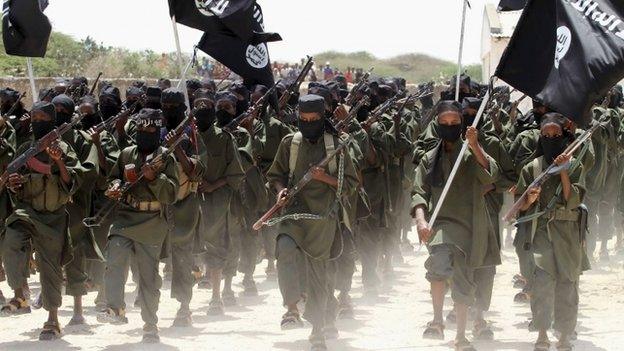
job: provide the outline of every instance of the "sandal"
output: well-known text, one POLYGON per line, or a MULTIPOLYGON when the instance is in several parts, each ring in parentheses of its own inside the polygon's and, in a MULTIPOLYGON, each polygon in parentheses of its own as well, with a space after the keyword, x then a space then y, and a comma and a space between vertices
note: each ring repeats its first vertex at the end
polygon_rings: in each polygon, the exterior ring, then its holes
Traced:
POLYGON ((210 301, 208 310, 207 311, 207 315, 216 316, 220 315, 224 315, 224 305, 222 301, 220 300, 221 299, 217 300, 214 299, 210 301))
POLYGON ((551 346, 550 342, 548 341, 537 341, 534 346, 534 351, 549 351, 551 346))
POLYGON ((31 309, 26 300, 21 298, 14 298, 9 301, 9 303, 5 305, 0 308, 0 315, 5 316, 20 315, 24 314, 31 313, 31 309))
POLYGON ((61 330, 59 325, 58 322, 55 322, 49 321, 45 323, 44 324, 43 329, 40 334, 39 336, 39 340, 42 341, 47 341, 56 340, 61 338, 61 330))
POLYGON ((252 279, 243 279, 242 284, 244 288, 244 295, 247 296, 258 296, 258 292, 257 287, 254 280, 252 279))
POLYGON ((175 327, 179 327, 184 328, 193 326, 192 325, 192 316, 191 311, 185 308, 183 309, 179 309, 173 322, 172 326, 175 327))
POLYGON ((423 338, 428 339, 432 339, 443 340, 444 338, 444 332, 445 326, 441 323, 433 322, 433 321, 428 323, 426 328, 424 332, 423 333, 423 338))
POLYGON ((459 340, 455 341, 454 347, 456 351, 477 351, 467 339, 461 339, 463 340, 459 340))
POLYGON ((303 326, 303 322, 300 317, 299 313, 292 311, 287 311, 282 317, 282 319, 280 325, 282 330, 289 330, 293 329, 302 328, 303 326))
POLYGON ((231 290, 225 290, 227 291, 223 291, 222 296, 221 296, 224 306, 236 306, 237 304, 237 300, 235 295, 233 291, 231 290))
POLYGON ((310 350, 313 351, 325 351, 328 349, 327 348, 324 335, 311 334, 309 338, 309 342, 311 343, 311 347, 310 350))
POLYGON ((97 315, 97 321, 101 323, 118 324, 127 324, 129 320, 125 316, 125 311, 122 309, 118 312, 111 308, 107 308, 106 310, 102 312, 97 315))
POLYGON ((494 339, 494 334, 490 327, 490 325, 484 320, 480 320, 482 321, 477 321, 474 323, 473 330, 473 336, 475 340, 479 340, 490 341, 494 339))
POLYGON ((143 332, 142 342, 144 343, 153 344, 158 343, 160 342, 160 338, 158 334, 158 329, 156 326, 152 325, 145 325, 143 328, 143 332))

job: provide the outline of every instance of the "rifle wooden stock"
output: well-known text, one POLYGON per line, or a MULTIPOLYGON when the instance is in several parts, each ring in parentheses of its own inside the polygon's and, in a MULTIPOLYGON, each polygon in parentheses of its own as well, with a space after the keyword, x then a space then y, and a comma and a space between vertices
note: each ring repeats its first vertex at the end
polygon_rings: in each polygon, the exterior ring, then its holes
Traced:
POLYGON ((103 73, 101 72, 99 72, 88 94, 89 95, 93 95, 94 92, 97 87, 97 83, 98 83, 103 73))
MULTIPOLYGON (((513 205, 511 209, 507 212, 503 218, 505 221, 510 222, 516 217, 526 200, 530 189, 540 186, 553 175, 558 173, 564 167, 560 166, 557 166, 553 163, 537 177, 533 181, 527 188, 520 197, 513 205)), ((586 131, 566 148, 562 154, 568 155, 572 155, 583 143, 587 141, 600 125, 599 123, 595 123, 591 128, 586 131)))

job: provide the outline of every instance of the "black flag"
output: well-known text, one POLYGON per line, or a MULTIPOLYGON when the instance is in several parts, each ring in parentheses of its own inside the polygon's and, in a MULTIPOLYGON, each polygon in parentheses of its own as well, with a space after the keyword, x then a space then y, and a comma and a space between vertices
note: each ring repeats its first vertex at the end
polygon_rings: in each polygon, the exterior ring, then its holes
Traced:
MULTIPOLYGON (((216 31, 212 32, 206 31, 197 46, 200 49, 218 61, 243 78, 246 85, 257 84, 262 84, 268 87, 274 85, 274 80, 267 46, 264 42, 254 45, 244 41, 241 38, 216 31)), ((263 23, 261 7, 257 4, 254 4, 253 21, 253 30, 257 32, 263 32, 263 23)))
POLYGON ((170 16, 175 16, 176 22, 183 24, 187 26, 207 32, 221 32, 226 35, 235 36, 239 37, 243 42, 257 44, 261 42, 280 40, 268 33, 263 33, 254 28, 254 16, 256 12, 255 4, 255 0, 169 0, 170 16))
POLYGON ((526 6, 527 2, 527 0, 500 0, 498 7, 498 11, 512 11, 521 10, 526 6))
POLYGON ((44 57, 46 52, 49 39, 51 32, 51 25, 47 17, 43 13, 43 9, 47 5, 47 1, 33 0, 4 0, 3 9, 2 30, 4 46, 7 54, 11 55, 31 57, 44 57))
POLYGON ((587 120, 592 105, 624 77, 624 3, 620 0, 529 0, 511 39, 496 70, 495 75, 525 94, 543 103, 554 110, 578 122, 583 122, 587 120))

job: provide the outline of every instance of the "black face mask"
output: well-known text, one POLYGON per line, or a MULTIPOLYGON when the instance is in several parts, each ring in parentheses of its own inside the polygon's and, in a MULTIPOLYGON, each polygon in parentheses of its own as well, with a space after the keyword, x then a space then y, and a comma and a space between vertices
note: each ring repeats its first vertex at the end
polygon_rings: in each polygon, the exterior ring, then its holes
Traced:
POLYGON ((231 114, 226 110, 219 110, 217 111, 216 112, 216 117, 217 123, 219 127, 223 127, 227 125, 233 120, 235 116, 231 114))
POLYGON ((137 131, 136 137, 137 145, 138 149, 144 153, 153 153, 159 147, 160 143, 160 134, 157 132, 151 132, 137 131))
POLYGON ((324 119, 320 119, 312 121, 304 121, 300 119, 298 121, 298 127, 304 138, 305 138, 313 142, 317 141, 322 135, 324 131, 324 119))
POLYGON ((300 95, 299 93, 296 93, 291 95, 287 103, 288 105, 292 106, 296 106, 298 103, 300 95))
MULTIPOLYGON (((468 127, 472 126, 476 117, 476 115, 472 115, 465 113, 463 115, 463 131, 466 131, 468 127)), ((480 120, 479 125, 481 125, 481 121, 480 120)))
POLYGON ((244 99, 246 100, 237 100, 236 107, 236 114, 239 115, 248 110, 249 104, 248 100, 244 99))
MULTIPOLYGON (((135 101, 125 101, 124 104, 123 103, 125 109, 130 109, 134 104, 137 100, 133 100, 135 101)), ((137 103, 134 108, 133 112, 137 112, 141 110, 143 106, 139 103, 137 103)))
POLYGON ((4 115, 9 112, 13 104, 12 102, 8 102, 1 105, 0 110, 1 114, 4 115))
POLYGON ((358 110, 357 115, 357 120, 360 122, 364 122, 368 117, 369 113, 369 109, 367 106, 363 106, 358 110))
POLYGON ((119 106, 112 104, 101 104, 99 105, 99 109, 100 111, 102 116, 105 120, 118 114, 121 110, 119 106))
POLYGON ((53 121, 32 121, 31 123, 33 134, 36 140, 40 139, 53 130, 54 130, 55 126, 55 122, 53 121))
POLYGON ((56 114, 56 126, 60 126, 65 123, 70 123, 72 115, 73 114, 62 111, 62 112, 57 111, 56 114))
POLYGON ((200 108, 194 110, 194 116, 195 116, 198 129, 203 132, 209 129, 214 124, 216 117, 215 110, 212 108, 200 108))
POLYGON ((539 140, 543 153, 546 163, 550 165, 554 160, 557 157, 564 151, 566 144, 566 139, 563 135, 552 138, 548 138, 541 135, 539 140))
POLYGON ((184 117, 184 113, 186 110, 186 105, 179 105, 174 107, 163 108, 163 115, 167 122, 167 129, 172 130, 176 127, 183 121, 184 117))
POLYGON ((443 139, 444 141, 453 142, 457 141, 460 137, 462 132, 462 124, 450 125, 443 125, 439 124, 437 129, 439 137, 443 139))
MULTIPOLYGON (((146 108, 157 109, 161 109, 161 103, 158 101, 151 101, 147 100, 144 107, 146 108)), ((137 111, 139 111, 138 109, 137 111)))
POLYGON ((94 114, 85 115, 82 119, 81 122, 84 130, 88 130, 94 126, 101 121, 100 115, 96 113, 94 114))

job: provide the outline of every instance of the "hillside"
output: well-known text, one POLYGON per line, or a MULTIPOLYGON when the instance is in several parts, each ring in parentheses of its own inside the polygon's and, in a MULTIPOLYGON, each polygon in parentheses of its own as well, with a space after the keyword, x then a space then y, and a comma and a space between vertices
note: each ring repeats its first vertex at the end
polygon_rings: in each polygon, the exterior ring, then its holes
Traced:
MULTIPOLYGON (((407 79, 409 82, 416 83, 429 80, 434 80, 437 82, 443 82, 456 74, 456 64, 451 62, 432 57, 425 54, 405 54, 386 59, 380 59, 369 53, 364 51, 351 53, 341 53, 333 51, 329 51, 318 54, 314 56, 315 60, 318 64, 324 64, 329 61, 332 67, 337 67, 341 70, 346 70, 347 67, 352 67, 368 69, 374 66, 374 74, 381 76, 401 76, 407 79)), ((481 79, 481 65, 470 65, 465 68, 469 75, 477 80, 481 79)))

